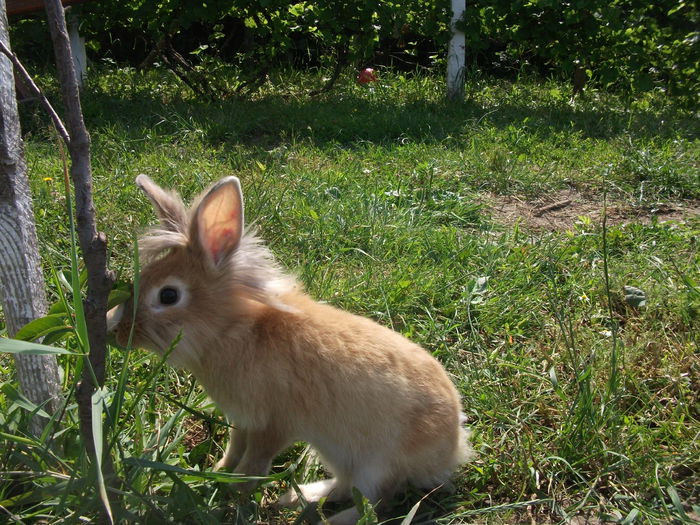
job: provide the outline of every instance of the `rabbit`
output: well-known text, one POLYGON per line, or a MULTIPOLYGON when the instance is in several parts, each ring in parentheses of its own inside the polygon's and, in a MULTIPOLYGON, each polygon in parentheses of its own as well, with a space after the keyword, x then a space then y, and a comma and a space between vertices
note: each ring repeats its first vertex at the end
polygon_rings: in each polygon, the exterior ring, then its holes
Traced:
MULTIPOLYGON (((311 299, 291 275, 285 273, 256 234, 245 230, 243 199, 239 180, 232 176, 221 179, 197 198, 189 212, 177 194, 163 189, 143 174, 135 182, 151 200, 161 224, 140 238, 140 251, 143 263, 135 318, 131 301, 108 312, 108 324, 120 344, 126 344, 133 324, 133 345, 164 354, 178 337, 182 337, 168 356, 169 364, 190 370, 232 425, 229 443, 215 469, 228 469, 247 476, 265 477, 275 456, 297 440, 310 443, 334 478, 299 486, 304 501, 349 501, 354 486, 373 504, 388 500, 405 483, 430 490, 448 481, 455 469, 473 456, 458 393, 441 364, 424 349, 381 324, 311 299)), ((354 506, 329 517, 333 525, 354 524, 360 516, 354 506)), ((278 503, 295 507, 303 500, 291 489, 278 503)), ((244 485, 244 491, 255 489, 255 481, 244 485)))

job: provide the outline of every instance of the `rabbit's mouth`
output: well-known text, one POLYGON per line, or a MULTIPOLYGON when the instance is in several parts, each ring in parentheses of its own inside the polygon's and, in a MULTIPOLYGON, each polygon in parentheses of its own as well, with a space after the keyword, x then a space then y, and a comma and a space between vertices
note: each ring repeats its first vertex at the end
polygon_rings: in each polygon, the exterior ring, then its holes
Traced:
POLYGON ((108 341, 112 346, 125 348, 127 343, 123 343, 120 336, 122 331, 120 326, 125 315, 126 308, 125 304, 119 304, 108 311, 106 315, 107 325, 107 335, 108 341))
POLYGON ((131 316, 131 306, 128 302, 115 306, 106 313, 108 342, 114 346, 124 349, 135 346, 152 351, 159 355, 167 355, 170 360, 176 359, 177 355, 173 355, 173 350, 180 341, 181 333, 175 337, 167 330, 167 326, 160 325, 151 330, 144 332, 132 325, 131 316))

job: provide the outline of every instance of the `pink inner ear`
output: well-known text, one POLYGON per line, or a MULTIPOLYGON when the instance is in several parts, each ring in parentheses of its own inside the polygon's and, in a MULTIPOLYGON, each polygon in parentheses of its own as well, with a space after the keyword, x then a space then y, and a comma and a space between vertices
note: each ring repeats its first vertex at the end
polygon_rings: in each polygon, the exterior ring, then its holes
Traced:
POLYGON ((218 264, 232 253, 238 246, 242 233, 242 204, 237 189, 231 185, 225 185, 206 197, 199 208, 198 219, 199 233, 202 246, 214 264, 218 264))

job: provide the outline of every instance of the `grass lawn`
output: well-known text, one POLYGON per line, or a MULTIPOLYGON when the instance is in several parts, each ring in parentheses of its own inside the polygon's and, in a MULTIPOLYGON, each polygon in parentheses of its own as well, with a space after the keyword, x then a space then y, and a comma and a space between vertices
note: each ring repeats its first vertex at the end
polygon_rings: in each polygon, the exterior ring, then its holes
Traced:
MULTIPOLYGON (((481 77, 470 79, 464 104, 445 104, 442 79, 385 73, 370 87, 357 86, 349 77, 327 95, 310 99, 304 92, 320 79, 291 73, 275 78, 252 100, 198 101, 165 74, 111 70, 93 75, 83 97, 85 119, 91 133, 95 195, 101 227, 111 241, 111 265, 125 282, 132 278, 133 236, 154 220, 150 205, 132 181, 143 172, 162 185, 176 187, 187 200, 218 178, 233 174, 242 180, 247 213, 285 267, 296 273, 312 296, 379 321, 423 345, 447 367, 460 391, 479 457, 456 473, 454 494, 431 493, 419 505, 414 523, 602 523, 692 522, 700 517, 700 127, 697 115, 676 110, 660 97, 630 103, 595 90, 570 103, 566 85, 525 79, 516 83, 481 77), (646 294, 643 306, 634 300, 631 286, 646 294)), ((289 485, 324 475, 302 443, 276 459, 274 481, 244 500, 232 495, 230 477, 207 474, 221 454, 227 432, 220 414, 188 375, 163 365, 157 357, 138 350, 111 352, 107 398, 124 400, 118 419, 102 422, 122 484, 114 508, 121 520, 131 523, 284 523, 297 516, 271 508, 276 496, 289 485), (123 370, 128 370, 125 392, 116 387, 123 370)), ((78 434, 76 407, 72 404, 42 443, 25 436, 27 414, 12 386, 12 361, 3 357, 0 399, 0 514, 28 523, 73 523, 98 517, 99 498, 87 473, 78 434)), ((39 107, 27 103, 21 108, 38 231, 47 274, 70 267, 69 237, 56 139, 39 107)), ((75 359, 61 356, 67 395, 75 384, 75 359)), ((418 499, 395 501, 395 514, 406 514, 418 499)), ((49 294, 57 301, 60 279, 49 279, 49 294)))

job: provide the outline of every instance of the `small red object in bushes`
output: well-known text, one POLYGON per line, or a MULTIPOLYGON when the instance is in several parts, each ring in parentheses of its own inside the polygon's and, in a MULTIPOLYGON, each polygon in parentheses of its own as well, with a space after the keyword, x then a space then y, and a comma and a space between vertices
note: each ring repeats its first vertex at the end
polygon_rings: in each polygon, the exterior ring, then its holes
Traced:
POLYGON ((357 79, 357 83, 364 84, 378 80, 374 69, 370 68, 363 68, 359 73, 357 79))

